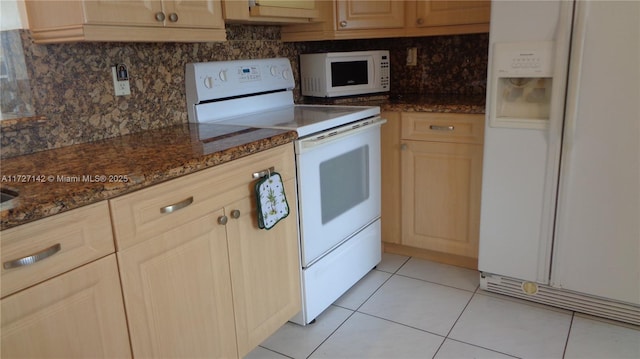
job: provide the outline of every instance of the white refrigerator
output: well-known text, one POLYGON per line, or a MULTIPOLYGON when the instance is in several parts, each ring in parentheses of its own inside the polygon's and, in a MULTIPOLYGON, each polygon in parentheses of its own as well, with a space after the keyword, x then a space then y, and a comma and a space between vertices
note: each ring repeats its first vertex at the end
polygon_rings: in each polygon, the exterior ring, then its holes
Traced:
POLYGON ((487 114, 484 155, 479 254, 482 289, 640 325, 640 1, 511 1, 492 2, 487 93, 487 114))

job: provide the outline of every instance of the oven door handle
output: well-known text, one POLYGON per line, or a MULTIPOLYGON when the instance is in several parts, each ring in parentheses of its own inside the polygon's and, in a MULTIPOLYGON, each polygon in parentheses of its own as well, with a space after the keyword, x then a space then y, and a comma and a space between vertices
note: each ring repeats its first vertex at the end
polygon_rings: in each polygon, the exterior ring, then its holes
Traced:
POLYGON ((310 149, 332 142, 339 140, 345 137, 350 136, 369 130, 374 129, 382 125, 388 121, 386 119, 378 118, 374 118, 372 123, 351 129, 345 130, 340 132, 339 130, 329 130, 324 133, 324 137, 318 138, 318 136, 322 136, 322 133, 312 138, 302 139, 298 141, 300 147, 300 151, 304 151, 306 149, 310 149))

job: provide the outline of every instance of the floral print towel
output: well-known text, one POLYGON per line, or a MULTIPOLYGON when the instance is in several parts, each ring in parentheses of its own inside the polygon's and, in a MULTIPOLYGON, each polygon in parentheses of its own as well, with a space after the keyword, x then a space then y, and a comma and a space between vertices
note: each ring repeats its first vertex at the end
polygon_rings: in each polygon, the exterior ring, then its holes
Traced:
POLYGON ((256 189, 258 213, 258 222, 259 228, 266 229, 270 229, 278 223, 282 219, 288 216, 289 212, 289 207, 285 195, 284 186, 280 174, 273 172, 269 175, 264 177, 257 182, 255 187, 256 189))

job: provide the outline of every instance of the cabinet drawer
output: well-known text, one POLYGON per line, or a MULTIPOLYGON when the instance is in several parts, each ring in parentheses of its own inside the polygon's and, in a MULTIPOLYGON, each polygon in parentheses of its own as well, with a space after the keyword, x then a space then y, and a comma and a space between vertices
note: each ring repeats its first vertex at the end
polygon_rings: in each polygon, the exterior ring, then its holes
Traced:
POLYGON ((289 144, 264 151, 208 169, 110 200, 110 204, 117 249, 121 250, 163 233, 170 229, 186 223, 202 213, 210 212, 238 198, 254 193, 255 180, 251 174, 273 167, 285 180, 295 177, 293 144, 289 144))
POLYGON ((407 140, 415 140, 445 142, 483 144, 484 130, 484 114, 437 113, 411 112, 402 112, 402 120, 401 138, 407 140))
POLYGON ((98 203, 2 231, 1 246, 2 251, 1 258, 3 265, 1 271, 1 297, 5 296, 99 258, 115 251, 107 200, 98 203))

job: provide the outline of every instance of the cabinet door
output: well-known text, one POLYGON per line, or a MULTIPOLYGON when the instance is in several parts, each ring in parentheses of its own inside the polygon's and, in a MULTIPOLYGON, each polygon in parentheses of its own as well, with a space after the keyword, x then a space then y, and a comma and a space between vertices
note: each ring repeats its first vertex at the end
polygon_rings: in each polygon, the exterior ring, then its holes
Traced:
POLYGON ((400 164, 400 137, 401 127, 400 112, 385 112, 380 115, 388 121, 381 128, 381 186, 382 190, 381 195, 381 219, 382 241, 389 243, 400 243, 401 237, 401 210, 400 191, 401 187, 400 180, 400 173, 401 169, 400 164))
POLYGON ((269 230, 259 229, 257 223, 257 210, 254 196, 244 198, 224 208, 229 220, 227 227, 227 231, 234 303, 239 356, 245 355, 301 310, 299 249, 297 231, 297 216, 295 208, 295 179, 283 182, 290 209, 289 215, 269 230))
POLYGON ((210 28, 224 28, 224 22, 222 12, 221 0, 184 1, 182 0, 163 0, 163 6, 166 16, 165 25, 171 27, 187 27, 191 28, 195 27, 210 28))
POLYGON ((1 357, 6 358, 126 358, 131 356, 125 316, 115 255, 110 255, 1 300, 2 333, 1 357))
POLYGON ((91 0, 83 2, 86 19, 86 23, 91 24, 113 24, 128 25, 163 26, 163 22, 156 20, 155 15, 163 12, 162 1, 130 0, 119 1, 117 0, 91 0))
POLYGON ((176 226, 163 234, 118 253, 124 295, 134 356, 142 358, 180 357, 225 358, 237 356, 233 312, 225 230, 224 226, 217 223, 218 217, 223 216, 223 210, 209 212, 176 226))
POLYGON ((421 27, 457 25, 472 24, 489 23, 490 19, 490 1, 486 0, 456 1, 443 1, 417 0, 416 22, 414 26, 421 27))
POLYGON ((376 0, 372 1, 362 0, 336 0, 337 20, 337 30, 368 29, 397 28, 403 28, 405 23, 404 5, 403 1, 390 0, 380 1, 376 0))
POLYGON ((408 141, 404 141, 401 161, 402 171, 402 244, 429 250, 468 257, 477 258, 479 223, 479 210, 481 187, 482 157, 482 145, 469 144, 408 141))

